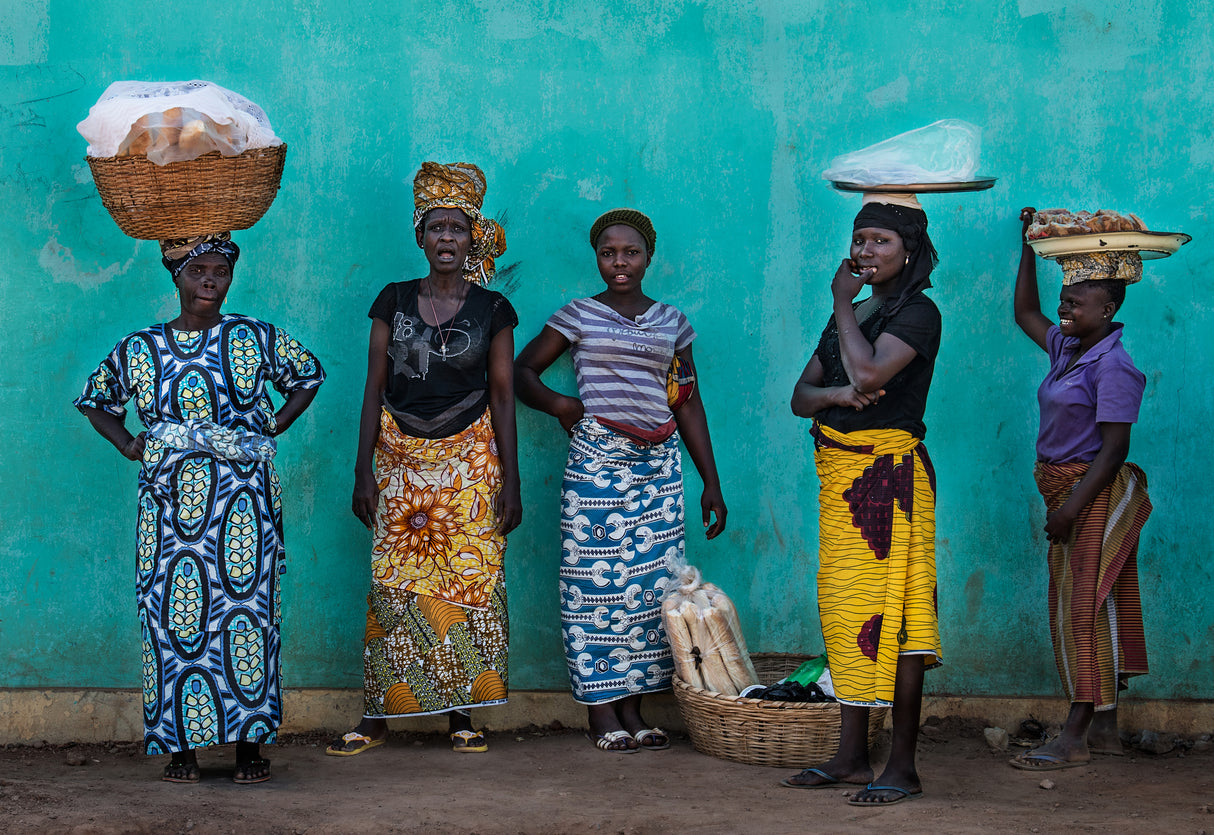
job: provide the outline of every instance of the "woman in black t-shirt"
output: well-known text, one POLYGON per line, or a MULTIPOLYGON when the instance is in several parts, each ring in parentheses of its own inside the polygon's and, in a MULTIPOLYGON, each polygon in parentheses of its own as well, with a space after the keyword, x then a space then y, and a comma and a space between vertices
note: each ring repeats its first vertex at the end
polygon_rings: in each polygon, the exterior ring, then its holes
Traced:
POLYGON ((332 756, 353 756, 385 742, 388 718, 446 713, 455 752, 487 751, 484 735, 472 728, 470 708, 506 702, 508 625, 504 569, 505 537, 521 520, 513 388, 513 331, 518 317, 503 295, 480 287, 494 275, 494 258, 506 249, 502 228, 479 212, 486 186, 481 169, 466 163, 443 165, 426 162, 414 180, 416 237, 431 267, 426 278, 387 285, 373 304, 368 373, 362 406, 352 510, 373 531, 372 578, 364 651, 364 715, 359 725, 325 750, 332 756))
POLYGON ((833 685, 842 710, 841 746, 833 758, 783 781, 784 786, 812 789, 846 783, 866 785, 848 801, 861 806, 887 805, 923 795, 914 759, 924 670, 939 663, 939 639, 935 608, 934 511, 934 472, 924 444, 924 412, 940 338, 940 315, 925 293, 937 257, 927 233, 927 217, 917 205, 880 203, 869 199, 855 219, 849 258, 842 261, 832 281, 833 314, 795 388, 791 406, 797 416, 813 419, 816 464, 820 480, 819 611, 833 685), (892 753, 881 776, 874 781, 868 755, 870 707, 893 705, 892 753), (854 300, 866 284, 872 293, 858 304, 854 300))

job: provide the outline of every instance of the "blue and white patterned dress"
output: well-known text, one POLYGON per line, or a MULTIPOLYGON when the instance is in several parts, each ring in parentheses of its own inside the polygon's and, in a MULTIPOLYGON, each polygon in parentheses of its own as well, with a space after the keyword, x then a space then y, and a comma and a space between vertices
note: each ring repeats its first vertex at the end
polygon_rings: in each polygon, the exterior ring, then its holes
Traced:
POLYGON ((142 635, 145 748, 149 755, 239 741, 272 742, 282 718, 279 679, 279 581, 285 566, 279 481, 273 466, 275 411, 267 393, 270 385, 282 395, 319 386, 326 376, 317 359, 297 341, 268 323, 239 315, 225 315, 217 325, 205 331, 180 331, 161 323, 125 337, 92 375, 76 404, 125 417, 127 401, 133 398, 140 421, 149 429, 138 485, 137 596, 142 635))

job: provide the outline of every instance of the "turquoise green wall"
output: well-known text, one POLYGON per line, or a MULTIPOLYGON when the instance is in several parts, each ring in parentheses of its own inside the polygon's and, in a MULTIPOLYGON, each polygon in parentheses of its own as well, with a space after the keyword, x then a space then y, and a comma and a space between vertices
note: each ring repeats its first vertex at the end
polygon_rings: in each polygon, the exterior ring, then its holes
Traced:
MULTIPOLYGON (((633 204, 654 216, 660 243, 645 288, 686 311, 701 335, 695 350, 730 511, 727 535, 709 544, 693 529, 688 556, 736 599, 752 648, 777 651, 820 650, 815 601, 816 491, 806 424, 789 414, 787 397, 829 311, 828 281, 845 248, 858 198, 835 193, 817 176, 834 155, 949 115, 985 126, 982 170, 1001 179, 991 192, 925 199, 941 261, 933 294, 944 314, 945 332, 928 414, 928 442, 939 473, 939 580, 945 667, 927 680, 934 693, 1037 695, 1058 693, 1044 618, 1043 512, 1031 480, 1037 388, 1046 361, 1011 323, 1010 290, 1018 254, 1016 213, 1023 204, 1134 211, 1154 227, 1196 236, 1178 257, 1151 264, 1123 310, 1127 345, 1149 382, 1131 456, 1149 472, 1156 511, 1144 534, 1141 576, 1153 673, 1131 691, 1146 697, 1207 697, 1214 688, 1214 612, 1208 596, 1213 514, 1203 511, 1210 454, 1195 438, 1212 400, 1207 359, 1214 331, 1208 282, 1214 55, 1214 2, 1108 1, 890 4, 489 0, 368 6, 358 17, 329 2, 179 4, 141 0, 18 0, 0 20, 0 310, 0 426, 0 687, 138 687, 137 633, 132 590, 135 472, 69 406, 88 373, 121 335, 174 314, 174 299, 155 244, 126 239, 100 207, 74 126, 113 80, 209 78, 259 101, 291 147, 281 193, 263 222, 236 237, 244 251, 227 307, 284 325, 318 353, 331 375, 311 410, 281 443, 290 570, 285 593, 285 675, 288 686, 357 686, 369 539, 348 509, 370 302, 383 284, 424 270, 409 227, 411 176, 423 159, 476 161, 488 172, 488 210, 505 213, 514 279, 503 287, 520 312, 520 346, 565 299, 595 292, 599 281, 585 235, 591 220, 608 207, 633 204)), ((553 420, 519 408, 526 520, 509 542, 513 687, 564 688, 556 589, 558 491, 565 439, 553 420)), ((1047 297, 1057 291, 1057 268, 1042 269, 1047 297)), ((689 507, 697 507, 698 479, 688 475, 689 507)), ((552 377, 571 386, 567 362, 552 377)))

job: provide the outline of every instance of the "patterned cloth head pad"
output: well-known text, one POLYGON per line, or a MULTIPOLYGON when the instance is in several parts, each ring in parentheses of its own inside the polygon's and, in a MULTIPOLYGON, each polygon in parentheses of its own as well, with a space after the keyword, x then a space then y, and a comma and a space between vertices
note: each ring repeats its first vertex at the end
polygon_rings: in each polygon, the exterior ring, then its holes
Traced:
POLYGON ((1061 256, 1057 259, 1064 273, 1063 284, 1068 286, 1091 280, 1115 279, 1130 284, 1140 281, 1142 277, 1142 261, 1140 253, 1128 251, 1104 251, 1065 256, 1061 256))

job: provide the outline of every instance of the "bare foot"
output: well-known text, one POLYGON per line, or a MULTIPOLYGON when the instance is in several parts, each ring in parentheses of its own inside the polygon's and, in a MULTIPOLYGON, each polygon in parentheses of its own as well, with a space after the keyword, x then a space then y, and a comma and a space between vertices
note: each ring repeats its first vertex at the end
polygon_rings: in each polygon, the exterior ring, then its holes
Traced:
POLYGON ((805 769, 799 773, 781 781, 782 785, 794 788, 822 788, 839 784, 868 785, 873 779, 873 772, 870 767, 847 764, 835 758, 818 766, 805 769))
POLYGON ((1047 743, 1013 758, 1010 762, 1013 766, 1025 770, 1053 770, 1081 765, 1090 762, 1090 754, 1087 747, 1082 740, 1077 740, 1064 736, 1060 736, 1047 743))
POLYGON ((1124 751, 1117 726, 1117 711, 1113 710, 1096 712, 1088 731, 1087 738, 1087 746, 1090 753, 1107 754, 1118 756, 1124 756, 1124 751))

